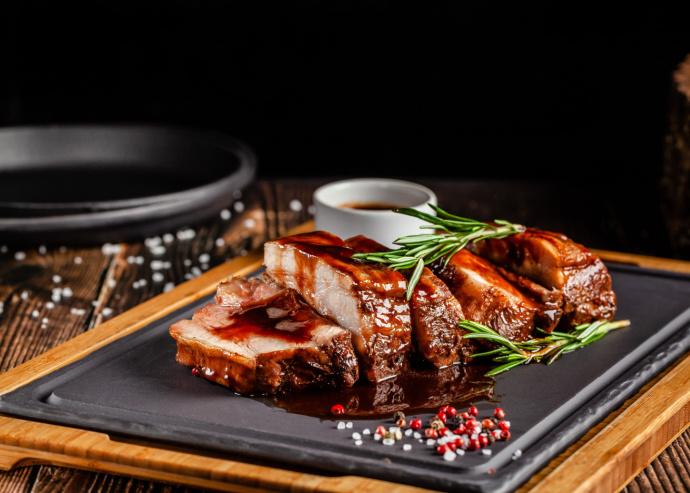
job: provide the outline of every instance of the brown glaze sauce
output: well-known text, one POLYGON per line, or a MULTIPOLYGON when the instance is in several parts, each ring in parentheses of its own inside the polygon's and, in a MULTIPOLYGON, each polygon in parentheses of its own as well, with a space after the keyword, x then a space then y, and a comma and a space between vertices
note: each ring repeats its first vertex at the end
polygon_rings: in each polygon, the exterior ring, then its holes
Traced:
POLYGON ((352 202, 350 203, 340 204, 339 207, 342 208, 346 208, 362 210, 390 210, 400 208, 400 206, 388 203, 382 202, 352 202))
POLYGON ((375 384, 360 380, 352 388, 330 389, 306 389, 267 397, 271 403, 291 413, 327 418, 356 419, 389 418, 395 411, 402 411, 407 414, 437 411, 440 406, 449 405, 460 407, 464 404, 481 400, 492 400, 495 386, 495 379, 483 376, 491 367, 473 364, 468 366, 456 365, 440 369, 430 368, 409 370, 401 375, 375 384), (330 410, 336 403, 345 407, 345 414, 340 416, 331 415, 330 410))
POLYGON ((219 338, 236 342, 248 339, 254 335, 272 338, 298 344, 311 342, 313 330, 322 325, 329 323, 315 314, 309 307, 296 299, 294 293, 285 293, 270 306, 254 308, 243 313, 232 317, 232 323, 222 327, 213 327, 212 332, 219 338), (270 310, 274 310, 273 317, 269 315, 270 310))

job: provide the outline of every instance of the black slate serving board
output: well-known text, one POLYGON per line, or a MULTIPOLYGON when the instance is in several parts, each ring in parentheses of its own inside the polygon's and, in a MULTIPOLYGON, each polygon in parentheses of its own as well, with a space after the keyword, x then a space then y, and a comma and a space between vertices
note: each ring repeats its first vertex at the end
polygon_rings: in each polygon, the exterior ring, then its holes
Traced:
MULTIPOLYGON (((632 326, 612 332, 594 344, 566 356, 551 366, 533 365, 519 367, 497 377, 494 397, 498 402, 476 401, 481 417, 488 416, 497 405, 505 409, 512 424, 510 441, 491 444, 489 457, 474 450, 448 463, 435 453, 435 449, 409 436, 389 447, 365 435, 362 446, 356 446, 351 433, 394 424, 380 419, 324 419, 285 412, 267 399, 241 397, 220 386, 192 376, 190 370, 174 362, 175 343, 168 333, 169 324, 189 316, 211 298, 207 296, 65 367, 0 397, 0 413, 187 446, 204 450, 265 459, 343 474, 353 474, 447 491, 513 491, 690 348, 690 276, 625 266, 609 265, 619 305, 616 320, 631 319, 632 326), (352 422, 352 428, 336 429, 339 421, 352 422), (413 445, 409 452, 402 449, 404 443, 413 445)), ((426 422, 431 414, 417 415, 426 422)))

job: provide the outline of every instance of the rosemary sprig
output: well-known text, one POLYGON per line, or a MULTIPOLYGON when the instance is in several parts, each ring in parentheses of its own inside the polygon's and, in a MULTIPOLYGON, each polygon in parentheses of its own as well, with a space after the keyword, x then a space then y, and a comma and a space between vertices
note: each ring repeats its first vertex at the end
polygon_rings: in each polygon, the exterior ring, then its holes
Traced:
POLYGON ((352 256, 361 260, 386 264, 397 270, 415 268, 408 281, 407 298, 409 300, 425 266, 445 256, 448 260, 454 254, 465 247, 471 242, 493 238, 502 238, 506 236, 525 231, 524 226, 503 220, 495 220, 493 224, 486 223, 449 214, 436 206, 428 204, 436 212, 436 216, 410 208, 398 208, 395 212, 419 218, 427 223, 420 226, 420 228, 435 229, 435 233, 412 235, 399 238, 393 242, 401 247, 387 252, 365 253, 359 253, 352 256))
POLYGON ((502 336, 487 326, 466 320, 462 320, 458 325, 470 333, 462 337, 469 339, 483 339, 491 341, 499 345, 497 349, 475 354, 471 357, 480 357, 493 356, 493 361, 502 364, 486 374, 486 376, 493 376, 504 372, 516 366, 533 362, 544 362, 551 364, 562 355, 574 351, 599 339, 612 330, 631 325, 629 319, 615 322, 601 321, 575 326, 572 331, 568 333, 555 331, 542 338, 532 339, 522 342, 513 342, 502 336))

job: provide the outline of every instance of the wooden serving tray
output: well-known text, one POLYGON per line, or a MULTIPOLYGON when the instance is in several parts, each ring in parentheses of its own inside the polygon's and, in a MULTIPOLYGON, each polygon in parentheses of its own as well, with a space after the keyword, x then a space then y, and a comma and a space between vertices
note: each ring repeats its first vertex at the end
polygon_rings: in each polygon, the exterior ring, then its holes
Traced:
MULTIPOLYGON (((227 459, 216 454, 151 443, 117 439, 107 434, 0 415, 0 467, 5 469, 37 463, 45 463, 101 471, 224 491, 248 492, 257 491, 325 492, 386 490, 391 492, 428 491, 419 488, 355 476, 329 476, 319 472, 291 470, 279 465, 249 461, 243 458, 227 459)), ((686 355, 650 383, 531 479, 520 491, 616 491, 625 485, 687 428, 690 418, 690 357, 686 355)), ((93 351, 141 328, 163 316, 214 291, 218 283, 230 275, 245 275, 261 266, 262 252, 256 251, 217 267, 167 293, 160 295, 0 376, 0 394, 7 393, 82 358, 93 351)), ((690 262, 686 262, 601 251, 596 251, 604 260, 635 264, 643 267, 690 273, 690 262)), ((308 223, 290 233, 309 231, 313 225, 308 223)))

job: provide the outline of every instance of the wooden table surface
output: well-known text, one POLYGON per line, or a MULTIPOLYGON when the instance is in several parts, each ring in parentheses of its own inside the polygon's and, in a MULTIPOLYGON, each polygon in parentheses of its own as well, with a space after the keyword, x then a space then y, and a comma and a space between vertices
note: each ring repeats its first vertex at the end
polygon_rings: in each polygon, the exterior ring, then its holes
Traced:
MULTIPOLYGON (((210 268, 251 250, 312 218, 312 194, 316 186, 332 179, 300 181, 281 179, 257 181, 245 189, 223 214, 178 235, 178 230, 144 241, 112 246, 5 246, 0 236, 0 371, 4 372, 189 279, 196 277, 210 268)), ((561 232, 592 248, 666 257, 673 255, 654 198, 634 191, 588 190, 583 194, 577 183, 566 185, 455 181, 415 179, 429 186, 438 194, 440 207, 454 213, 483 220, 499 218, 561 232)), ((29 465, 0 472, 0 492, 195 492, 199 489, 108 474, 47 465, 29 465)), ((665 492, 690 490, 690 433, 686 430, 641 473, 623 491, 665 492)))

